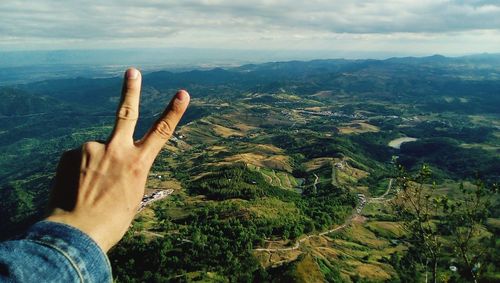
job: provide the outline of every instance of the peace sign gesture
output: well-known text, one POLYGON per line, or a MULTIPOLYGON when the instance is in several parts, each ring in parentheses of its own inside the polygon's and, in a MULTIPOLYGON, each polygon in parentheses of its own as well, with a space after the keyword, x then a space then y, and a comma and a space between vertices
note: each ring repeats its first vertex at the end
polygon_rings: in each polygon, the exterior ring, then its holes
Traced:
POLYGON ((85 143, 81 148, 64 153, 59 163, 52 191, 50 206, 50 214, 47 220, 64 223, 77 228, 86 233, 106 252, 123 237, 135 215, 143 195, 148 173, 157 155, 173 133, 175 128, 188 106, 190 98, 188 93, 183 90, 177 92, 161 116, 154 124, 142 139, 134 142, 133 135, 139 115, 139 103, 142 77, 138 70, 131 68, 126 71, 122 91, 121 101, 116 114, 116 120, 114 129, 106 143, 92 142, 85 143))

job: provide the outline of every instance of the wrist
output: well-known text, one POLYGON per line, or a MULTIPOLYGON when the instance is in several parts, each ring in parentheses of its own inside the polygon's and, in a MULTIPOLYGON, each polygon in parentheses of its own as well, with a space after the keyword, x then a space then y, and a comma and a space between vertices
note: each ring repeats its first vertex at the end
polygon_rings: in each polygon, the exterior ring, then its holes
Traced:
POLYGON ((54 212, 44 220, 59 223, 72 227, 80 231, 92 239, 101 249, 106 254, 113 245, 112 243, 111 243, 97 231, 96 227, 90 223, 92 221, 86 221, 79 219, 74 215, 70 213, 63 211, 54 212))

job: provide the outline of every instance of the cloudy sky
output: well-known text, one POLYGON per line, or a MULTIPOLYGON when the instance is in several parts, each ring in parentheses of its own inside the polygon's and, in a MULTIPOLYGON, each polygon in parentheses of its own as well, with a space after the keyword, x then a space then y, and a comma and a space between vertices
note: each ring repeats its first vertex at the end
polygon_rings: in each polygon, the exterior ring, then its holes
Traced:
POLYGON ((173 47, 215 48, 232 49, 313 50, 388 52, 415 55, 436 54, 455 55, 486 52, 500 52, 500 0, 351 0, 347 1, 331 0, 296 1, 292 0, 254 0, 250 1, 228 0, 181 0, 177 1, 163 0, 71 0, 31 0, 25 1, 1 0, 0 5, 0 50, 28 50, 173 47))

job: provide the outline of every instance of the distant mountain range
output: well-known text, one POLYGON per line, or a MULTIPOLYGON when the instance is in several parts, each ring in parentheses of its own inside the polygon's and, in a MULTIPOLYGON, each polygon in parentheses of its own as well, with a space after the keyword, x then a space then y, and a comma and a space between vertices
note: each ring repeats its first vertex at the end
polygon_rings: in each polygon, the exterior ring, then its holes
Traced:
MULTIPOLYGON (((0 86, 21 83, 27 83, 49 79, 83 77, 90 78, 100 78, 118 75, 128 66, 137 66, 147 73, 167 69, 174 72, 180 72, 194 69, 207 70, 216 67, 230 68, 243 65, 247 67, 256 65, 244 65, 254 61, 265 68, 266 64, 260 63, 295 60, 307 61, 317 58, 388 58, 380 61, 396 63, 415 64, 480 64, 497 68, 500 63, 500 54, 481 54, 458 57, 446 57, 439 55, 424 57, 391 57, 387 54, 351 54, 342 52, 316 51, 270 51, 236 50, 197 49, 191 48, 172 48, 168 49, 142 49, 120 50, 76 50, 0 52, 0 86)), ((335 61, 338 65, 342 63, 348 65, 354 62, 379 61, 371 59, 362 59, 356 60, 346 59, 326 60, 335 61)))
MULTIPOLYGON (((481 112, 499 112, 500 99, 500 55, 489 55, 485 54, 453 58, 443 56, 392 58, 384 60, 347 60, 343 59, 300 61, 274 62, 259 64, 250 64, 229 68, 217 68, 206 70, 193 70, 180 72, 160 71, 144 74, 143 106, 152 111, 159 111, 155 105, 168 99, 163 93, 172 93, 181 88, 187 88, 193 97, 228 96, 251 92, 274 93, 284 92, 295 93, 302 96, 313 95, 318 92, 328 90, 333 96, 345 93, 360 95, 376 96, 390 100, 406 99, 408 103, 425 103, 439 107, 464 108, 458 101, 444 101, 442 97, 461 97, 469 102, 466 109, 460 111, 481 112)), ((121 86, 121 76, 94 79, 82 77, 48 80, 11 86, 13 88, 42 97, 47 96, 78 107, 91 107, 93 111, 113 109, 119 96, 116 90, 121 86)))

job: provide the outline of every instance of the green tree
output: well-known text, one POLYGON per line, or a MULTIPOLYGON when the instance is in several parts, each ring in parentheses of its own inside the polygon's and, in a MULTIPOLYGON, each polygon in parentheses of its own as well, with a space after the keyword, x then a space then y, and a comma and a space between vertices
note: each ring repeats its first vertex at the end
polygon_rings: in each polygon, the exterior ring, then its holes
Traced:
POLYGON ((454 251, 458 254, 466 271, 464 276, 474 282, 478 282, 480 276, 481 262, 488 247, 483 242, 485 236, 482 232, 483 225, 487 219, 490 202, 491 190, 488 190, 483 182, 477 181, 474 188, 467 189, 461 182, 460 189, 463 197, 457 200, 451 201, 444 197, 441 201, 443 209, 443 225, 449 234, 453 244, 454 251))
POLYGON ((392 204, 395 213, 399 220, 403 222, 407 237, 406 238, 409 248, 406 260, 411 261, 411 265, 424 270, 426 283, 428 279, 427 274, 430 270, 432 282, 437 282, 438 264, 446 260, 446 254, 454 254, 458 255, 459 272, 463 279, 474 282, 479 282, 481 278, 481 267, 488 265, 486 254, 491 245, 485 245, 489 240, 490 234, 485 232, 484 224, 487 218, 491 205, 490 200, 496 191, 496 185, 489 189, 482 181, 477 181, 472 188, 467 188, 461 183, 459 196, 451 199, 444 195, 438 195, 435 191, 435 184, 430 185, 431 177, 431 170, 427 165, 423 165, 417 173, 412 176, 401 167, 395 185, 397 194, 392 204))
POLYGON ((426 283, 428 280, 427 272, 431 272, 431 282, 436 282, 437 278, 438 260, 441 255, 443 242, 436 224, 434 220, 440 208, 438 204, 432 197, 432 191, 434 186, 429 187, 424 185, 430 180, 431 172, 429 166, 423 165, 421 169, 413 176, 407 173, 401 165, 399 168, 399 175, 396 180, 395 185, 397 194, 392 203, 395 214, 403 223, 408 236, 409 250, 414 256, 412 258, 416 267, 424 269, 426 283))

